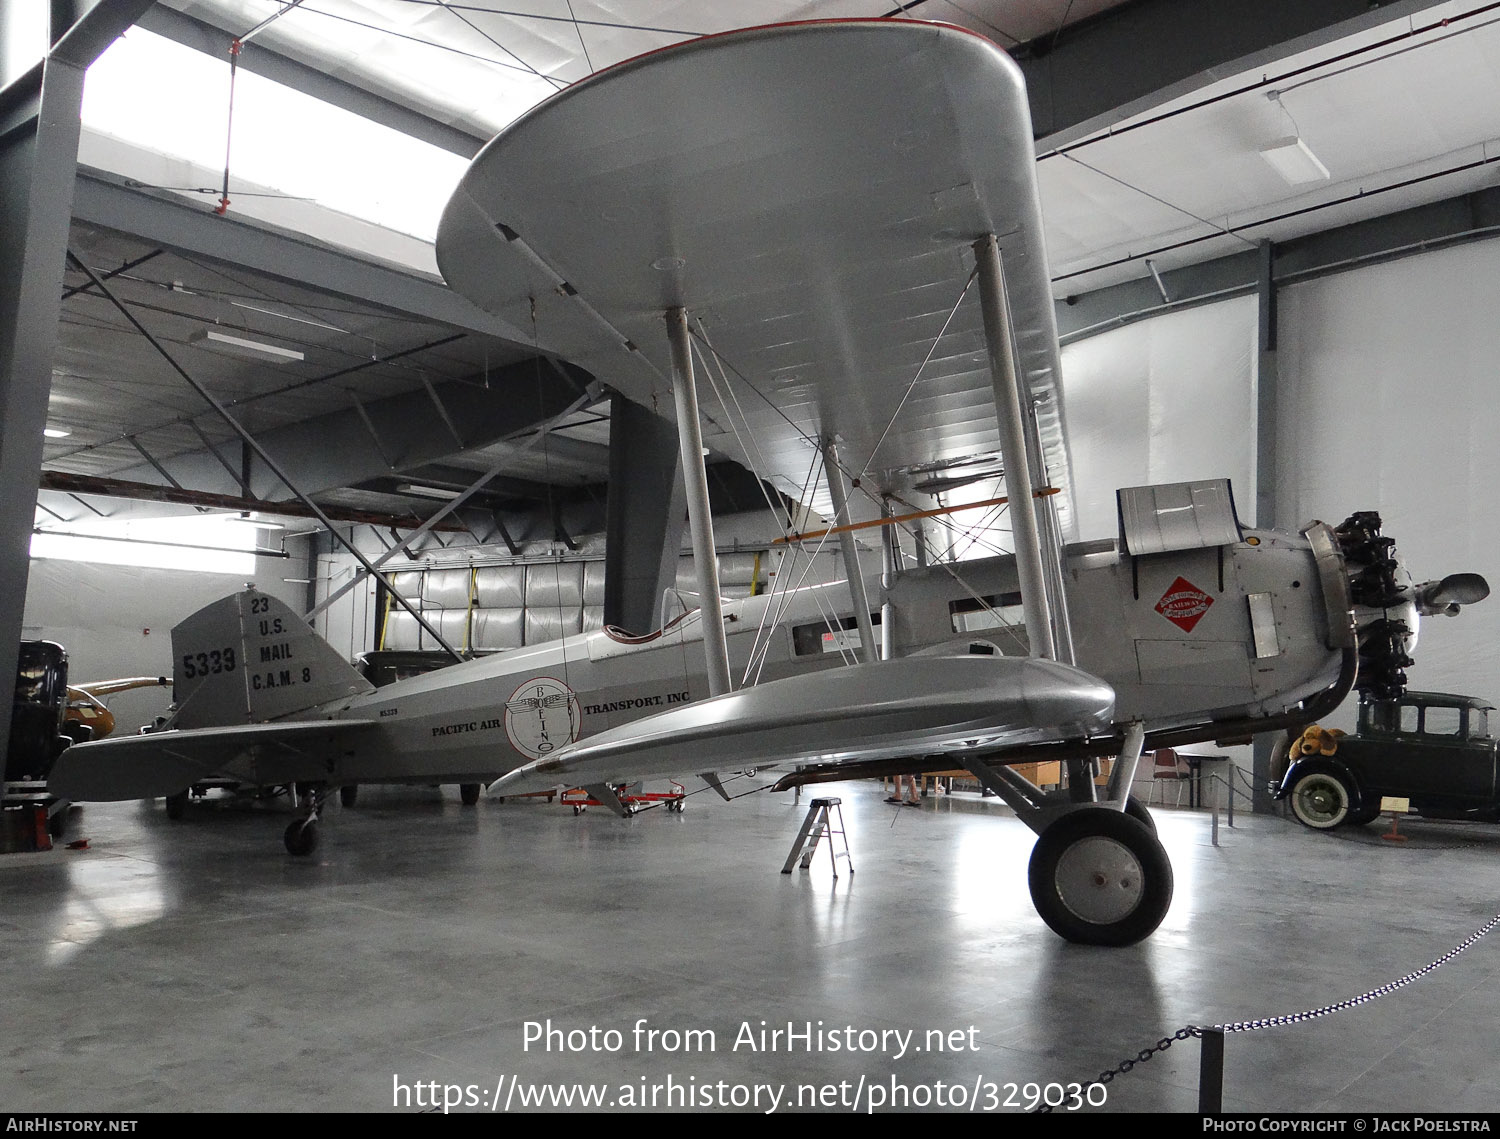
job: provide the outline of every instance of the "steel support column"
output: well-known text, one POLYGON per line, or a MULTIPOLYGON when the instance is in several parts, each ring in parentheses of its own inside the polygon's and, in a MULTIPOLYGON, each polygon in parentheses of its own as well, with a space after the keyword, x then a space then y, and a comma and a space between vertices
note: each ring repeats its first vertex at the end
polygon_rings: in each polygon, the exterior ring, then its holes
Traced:
POLYGON ((1012 523, 1025 620, 1031 655, 1056 660, 1056 651, 1026 445, 1022 380, 1016 368, 1010 314, 997 238, 990 233, 973 245, 979 270, 980 296, 1005 468, 1005 483, 1012 523))
POLYGON ((686 516, 686 495, 681 452, 670 423, 641 405, 618 394, 612 396, 609 444, 609 477, 606 506, 604 622, 637 633, 647 633, 658 627, 661 596, 675 581, 686 516))
MULTIPOLYGON (((150 5, 151 0, 76 0, 72 4, 55 0, 44 13, 37 0, 0 0, 0 67, 22 66, 23 72, 0 71, 0 299, 0 676, 14 676, 29 574, 29 554, 63 282, 64 259, 71 216, 84 76, 88 65, 150 5), (35 64, 25 68, 24 42, 33 34, 35 64)), ((11 704, 0 705, 0 752, 8 741, 11 704)))
MULTIPOLYGON (((838 535, 861 646, 861 657, 865 663, 872 663, 879 659, 870 614, 870 607, 853 532, 843 528, 838 535)), ((824 472, 835 512, 834 526, 846 527, 853 521, 849 513, 843 470, 839 467, 836 441, 826 437, 823 443, 824 472)))
MULTIPOLYGON (((1275 247, 1269 240, 1259 244, 1259 269, 1257 281, 1258 319, 1258 345, 1256 380, 1256 456, 1254 498, 1256 527, 1276 527, 1282 521, 1279 517, 1278 486, 1281 465, 1277 431, 1279 376, 1277 357, 1277 290, 1274 277, 1275 247)), ((1252 749, 1252 811, 1271 812, 1273 803, 1268 787, 1275 734, 1261 734, 1254 738, 1252 749)))
POLYGON ((726 638, 724 631, 714 536, 711 517, 698 404, 685 309, 676 307, 666 310, 665 317, 672 355, 672 382, 682 466, 699 592, 702 632, 710 695, 716 696, 731 691, 726 638))

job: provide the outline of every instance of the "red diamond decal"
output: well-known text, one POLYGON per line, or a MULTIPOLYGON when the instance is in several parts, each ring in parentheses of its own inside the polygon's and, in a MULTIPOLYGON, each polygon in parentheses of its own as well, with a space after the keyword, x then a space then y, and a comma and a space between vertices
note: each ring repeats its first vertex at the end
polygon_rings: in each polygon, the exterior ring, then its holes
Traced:
POLYGON ((1215 600, 1179 575, 1155 605, 1156 611, 1186 632, 1191 632, 1215 600))

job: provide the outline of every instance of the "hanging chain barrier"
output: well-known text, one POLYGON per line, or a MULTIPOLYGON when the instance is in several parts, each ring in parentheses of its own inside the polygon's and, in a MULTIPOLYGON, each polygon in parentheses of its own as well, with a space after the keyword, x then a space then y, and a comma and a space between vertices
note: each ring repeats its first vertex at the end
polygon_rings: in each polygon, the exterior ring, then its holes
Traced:
MULTIPOLYGON (((1225 1035, 1301 1023, 1357 1007, 1397 991, 1420 979, 1456 958, 1500 925, 1500 913, 1496 915, 1446 953, 1419 969, 1354 997, 1315 1009, 1264 1018, 1210 1025, 1188 1025, 1099 1074, 1092 1083, 1107 1085, 1117 1077, 1165 1052, 1175 1043, 1192 1038, 1201 1038, 1211 1034, 1225 1035)), ((1033 1109, 1037 1113, 1050 1113, 1056 1106, 1044 1103, 1033 1109)))

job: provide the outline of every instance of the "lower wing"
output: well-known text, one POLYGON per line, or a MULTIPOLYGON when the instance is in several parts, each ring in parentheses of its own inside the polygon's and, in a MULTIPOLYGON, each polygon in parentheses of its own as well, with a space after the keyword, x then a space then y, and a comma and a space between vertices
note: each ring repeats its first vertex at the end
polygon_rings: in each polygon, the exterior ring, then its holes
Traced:
POLYGON ((1087 737, 1109 730, 1114 707, 1114 691, 1098 678, 1075 668, 1044 659, 977 656, 915 657, 847 667, 775 681, 653 715, 570 744, 514 770, 491 785, 491 792, 510 793, 564 786, 590 786, 638 779, 810 762, 846 762, 1087 737))

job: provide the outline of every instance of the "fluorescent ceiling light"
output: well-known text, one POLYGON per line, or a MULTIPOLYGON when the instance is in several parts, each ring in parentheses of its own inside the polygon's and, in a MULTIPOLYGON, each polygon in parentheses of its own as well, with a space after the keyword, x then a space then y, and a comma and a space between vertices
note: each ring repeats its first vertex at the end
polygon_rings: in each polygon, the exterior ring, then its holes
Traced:
POLYGON ((281 363, 304 360, 303 352, 229 334, 216 329, 206 328, 190 333, 189 341, 229 354, 259 360, 269 360, 281 363))
POLYGON ((67 437, 71 435, 71 431, 61 428, 48 426, 44 428, 43 433, 46 438, 58 439, 67 437))
POLYGON ((1298 135, 1283 137, 1260 149, 1259 154, 1288 184, 1297 185, 1331 179, 1331 173, 1298 135))
POLYGON ((462 492, 457 490, 429 486, 417 484, 402 483, 397 485, 396 489, 398 493, 442 500, 449 500, 457 498, 462 492))
POLYGON ((226 522, 247 525, 266 530, 285 530, 285 525, 280 522, 265 520, 253 517, 247 512, 243 512, 237 515, 228 515, 222 516, 226 522))

